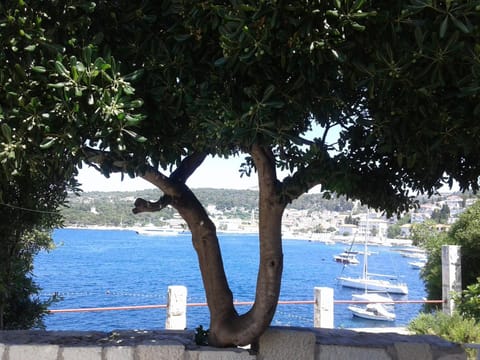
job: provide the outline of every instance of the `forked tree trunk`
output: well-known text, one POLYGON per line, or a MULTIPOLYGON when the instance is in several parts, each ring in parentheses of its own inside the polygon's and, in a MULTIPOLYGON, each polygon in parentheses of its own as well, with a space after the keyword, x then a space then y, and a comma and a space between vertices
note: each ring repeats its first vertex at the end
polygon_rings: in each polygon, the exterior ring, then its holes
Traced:
MULTIPOLYGON (((171 197, 169 204, 173 206, 187 223, 192 233, 192 242, 197 254, 208 305, 210 313, 209 344, 213 346, 222 347, 237 345, 245 345, 255 343, 270 324, 274 316, 279 297, 283 264, 283 259, 281 235, 281 219, 286 205, 279 200, 278 189, 279 184, 276 178, 274 159, 269 150, 256 146, 251 153, 257 168, 259 180, 259 225, 260 261, 254 305, 248 312, 242 315, 238 314, 233 304, 233 296, 227 281, 215 226, 202 205, 186 185, 177 183, 171 187, 159 186, 163 192, 171 197)), ((143 176, 150 182, 160 184, 147 176, 143 176)))

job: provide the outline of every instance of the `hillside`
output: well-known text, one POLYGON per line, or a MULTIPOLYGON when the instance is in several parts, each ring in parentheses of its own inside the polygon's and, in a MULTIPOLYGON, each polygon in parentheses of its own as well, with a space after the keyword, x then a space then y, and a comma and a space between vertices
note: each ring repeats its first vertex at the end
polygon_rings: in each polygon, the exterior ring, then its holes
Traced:
MULTIPOLYGON (((155 190, 146 190, 133 192, 85 192, 80 196, 70 195, 68 206, 62 210, 66 226, 100 226, 131 227, 152 224, 159 226, 166 225, 166 221, 179 218, 174 209, 168 208, 156 213, 145 213, 134 215, 131 210, 135 199, 139 197, 154 201, 158 199, 161 193, 155 190)), ((240 190, 203 188, 193 190, 197 196, 211 214, 219 220, 234 219, 240 219, 248 222, 253 216, 257 218, 257 210, 258 192, 250 190, 240 190)), ((350 214, 354 207, 352 202, 343 197, 333 197, 329 199, 324 198, 322 194, 305 194, 288 206, 287 210, 297 210, 302 214, 305 210, 309 215, 319 214, 325 211, 336 213, 350 214)), ((440 209, 440 203, 453 194, 445 194, 445 196, 438 195, 431 198, 417 197, 418 202, 421 207, 436 203, 440 209)), ((468 198, 477 198, 472 194, 457 194, 465 203, 468 198)), ((354 213, 365 211, 365 207, 354 208, 354 213)), ((179 224, 184 222, 178 220, 179 224)))
MULTIPOLYGON (((159 198, 160 193, 154 189, 134 192, 89 192, 83 193, 79 196, 71 195, 68 200, 68 207, 62 210, 66 226, 129 226, 144 225, 150 223, 161 226, 163 220, 171 219, 175 216, 175 212, 171 207, 156 213, 146 213, 135 215, 131 212, 135 198, 140 197, 154 201, 159 198)), ((257 211, 258 191, 248 190, 213 189, 194 189, 195 194, 206 207, 211 211, 215 210, 222 213, 225 218, 235 218, 248 219, 257 211)), ((288 206, 292 209, 319 211, 326 210, 340 212, 346 212, 352 210, 353 204, 343 197, 328 199, 323 198, 322 194, 305 194, 288 206)))

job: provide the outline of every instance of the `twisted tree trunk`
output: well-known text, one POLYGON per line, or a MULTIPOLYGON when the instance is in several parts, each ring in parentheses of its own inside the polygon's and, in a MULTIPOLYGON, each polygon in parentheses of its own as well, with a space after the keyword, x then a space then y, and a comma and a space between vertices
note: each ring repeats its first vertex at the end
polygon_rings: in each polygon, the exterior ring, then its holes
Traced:
MULTIPOLYGON (((254 146, 251 153, 258 172, 259 184, 259 225, 260 261, 254 305, 247 313, 239 315, 233 304, 233 296, 227 281, 215 226, 200 202, 184 183, 185 177, 181 175, 181 181, 176 181, 179 173, 166 177, 153 170, 146 172, 143 177, 160 188, 165 194, 157 203, 150 203, 137 198, 135 212, 160 210, 168 204, 174 207, 186 222, 192 232, 192 242, 197 254, 210 314, 209 345, 220 347, 254 344, 270 324, 274 316, 279 297, 283 264, 283 258, 281 236, 281 220, 286 204, 280 201, 279 190, 280 185, 276 177, 275 162, 270 149, 254 146)), ((200 165, 196 161, 195 166, 200 165)))

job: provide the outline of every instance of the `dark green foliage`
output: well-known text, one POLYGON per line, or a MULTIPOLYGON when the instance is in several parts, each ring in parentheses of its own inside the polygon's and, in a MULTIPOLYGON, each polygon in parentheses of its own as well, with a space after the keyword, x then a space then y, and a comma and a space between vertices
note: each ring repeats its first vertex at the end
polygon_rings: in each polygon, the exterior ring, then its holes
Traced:
POLYGON ((40 299, 39 294, 41 290, 34 282, 31 273, 26 274, 22 271, 16 271, 11 279, 11 282, 7 289, 7 296, 2 300, 3 310, 3 330, 9 330, 38 329, 44 329, 44 324, 43 319, 47 314, 49 305, 61 299, 56 297, 52 297, 46 300, 40 299))
MULTIPOLYGON (((46 89, 39 84, 46 82, 46 57, 52 56, 56 50, 54 46, 46 37, 42 22, 43 13, 34 11, 22 1, 1 1, 0 6, 0 173, 0 292, 0 329, 25 329, 42 326, 42 320, 52 299, 43 301, 38 298, 39 288, 32 279, 34 257, 39 251, 51 249, 51 230, 61 225, 61 218, 58 209, 64 203, 68 189, 75 189, 75 181, 72 176, 76 174, 74 149, 52 149, 53 143, 58 140, 49 135, 53 131, 45 121, 49 115, 40 110, 56 101, 46 89)), ((53 66, 54 61, 50 58, 49 63, 53 66)), ((66 134, 60 131, 55 134, 66 134)))
POLYGON ((401 233, 401 229, 399 225, 398 224, 394 224, 394 225, 389 226, 387 230, 387 237, 390 238, 397 238, 401 233))
POLYGON ((469 285, 477 283, 477 279, 480 275, 480 201, 476 201, 472 206, 468 207, 466 211, 460 215, 459 219, 453 224, 449 232, 449 237, 451 240, 451 244, 461 246, 462 275, 462 288, 464 289, 469 285))
MULTIPOLYGON (((265 149, 272 164, 292 174, 281 182, 272 178, 276 193, 272 195, 286 205, 320 183, 325 195, 338 194, 391 214, 409 209, 415 201, 412 191, 433 195, 443 184, 457 181, 462 190, 479 188, 480 162, 478 151, 480 105, 479 68, 480 1, 455 2, 401 1, 283 1, 114 0, 54 0, 0 1, 0 165, 5 176, 1 178, 0 198, 11 191, 23 192, 27 187, 19 183, 13 188, 7 183, 35 169, 31 182, 43 176, 62 191, 76 175, 76 166, 85 160, 107 176, 114 172, 140 177, 150 167, 160 171, 173 169, 188 155, 199 154, 226 157, 252 153, 252 149, 265 149)), ((255 170, 252 159, 248 157, 242 169, 246 175, 255 170)), ((49 200, 39 199, 37 204, 46 204, 49 200)), ((50 202, 54 210, 59 202, 50 202)))
POLYGON ((350 215, 349 214, 346 218, 345 216, 344 222, 345 224, 349 224, 358 225, 360 220, 357 216, 357 218, 355 218, 350 215))
POLYGON ((432 212, 431 219, 436 222, 440 224, 447 224, 450 214, 450 210, 447 204, 444 204, 440 210, 436 209, 432 212))
POLYGON ((414 244, 418 245, 426 249, 428 254, 428 261, 426 265, 422 270, 421 275, 424 280, 428 299, 440 299, 442 296, 441 252, 442 245, 461 245, 462 279, 462 288, 465 289, 469 286, 477 283, 477 279, 480 275, 480 202, 478 201, 464 211, 460 216, 458 220, 453 224, 448 233, 440 233, 435 230, 433 222, 427 222, 423 224, 415 224, 412 230, 414 244))
POLYGON ((61 225, 60 217, 57 208, 63 203, 66 193, 62 187, 57 188, 46 179, 34 171, 28 171, 28 183, 23 183, 19 174, 10 181, 0 183, 0 188, 3 192, 3 198, 0 204, 0 246, 2 250, 0 254, 0 329, 27 329, 33 327, 41 327, 49 305, 53 299, 43 301, 38 298, 39 288, 33 280, 33 264, 35 255, 42 250, 52 249, 51 230, 56 227, 61 225))
MULTIPOLYGON (((432 194, 445 182, 457 180, 461 189, 476 188, 480 162, 477 151, 479 105, 478 71, 478 0, 445 9, 443 3, 336 1, 316 2, 294 1, 288 4, 276 1, 219 3, 207 1, 30 1, 24 6, 13 0, 2 2, 0 74, 1 121, 6 121, 11 132, 10 119, 34 117, 28 136, 44 150, 68 151, 76 164, 77 157, 100 165, 98 169, 107 175, 116 170, 132 176, 141 174, 147 164, 166 169, 179 163, 185 155, 201 152, 224 157, 247 153, 254 143, 272 148, 278 167, 292 172, 279 190, 288 203, 315 185, 321 184, 324 191, 358 199, 372 207, 392 212, 406 210, 412 203, 411 190, 432 194), (313 128, 317 131, 312 137, 306 133, 313 128)), ((252 160, 248 158, 243 169, 247 174, 254 170, 252 160)), ((21 155, 21 143, 17 139, 11 143, 21 155)))
POLYGON ((471 284, 467 286, 465 290, 463 290, 461 294, 456 294, 455 301, 457 308, 458 312, 464 316, 468 318, 472 318, 476 320, 480 325, 480 276, 475 283, 471 284))

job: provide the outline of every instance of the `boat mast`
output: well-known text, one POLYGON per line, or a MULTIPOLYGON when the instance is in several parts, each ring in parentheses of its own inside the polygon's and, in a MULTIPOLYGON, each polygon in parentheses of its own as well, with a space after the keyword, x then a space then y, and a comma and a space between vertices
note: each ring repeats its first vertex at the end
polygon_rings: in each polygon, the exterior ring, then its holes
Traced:
POLYGON ((365 286, 365 293, 369 292, 368 291, 368 287, 367 283, 368 277, 368 246, 368 242, 369 218, 369 209, 367 209, 366 225, 365 229, 364 250, 364 254, 363 275, 365 286))

